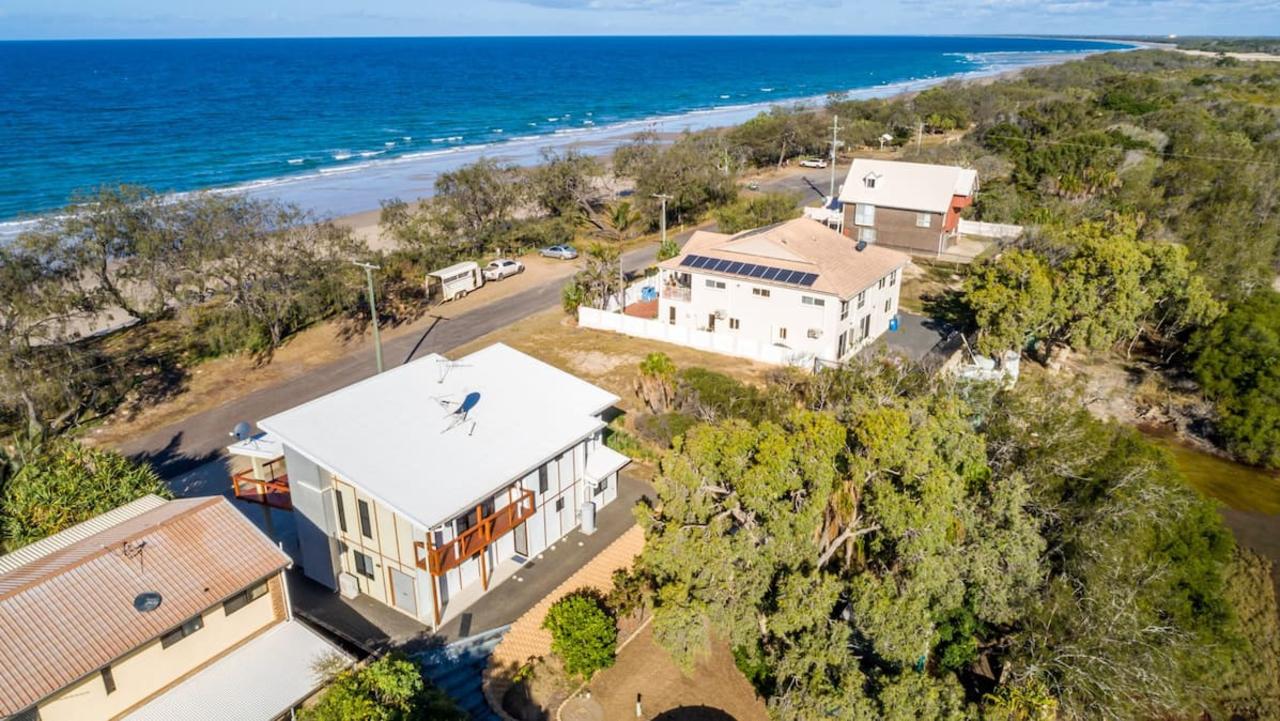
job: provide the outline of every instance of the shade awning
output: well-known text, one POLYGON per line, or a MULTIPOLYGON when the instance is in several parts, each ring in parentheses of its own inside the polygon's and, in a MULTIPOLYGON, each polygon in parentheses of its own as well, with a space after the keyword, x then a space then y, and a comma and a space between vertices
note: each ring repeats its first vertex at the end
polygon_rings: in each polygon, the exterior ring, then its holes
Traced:
POLYGON ((171 721, 178 718, 187 721, 269 721, 285 713, 303 700, 324 683, 312 667, 317 659, 336 654, 350 663, 352 658, 295 619, 280 623, 211 664, 123 718, 127 721, 171 721))
POLYGON ((599 480, 606 478, 610 474, 617 471, 630 462, 630 458, 601 444, 590 450, 586 465, 586 474, 590 479, 599 480))

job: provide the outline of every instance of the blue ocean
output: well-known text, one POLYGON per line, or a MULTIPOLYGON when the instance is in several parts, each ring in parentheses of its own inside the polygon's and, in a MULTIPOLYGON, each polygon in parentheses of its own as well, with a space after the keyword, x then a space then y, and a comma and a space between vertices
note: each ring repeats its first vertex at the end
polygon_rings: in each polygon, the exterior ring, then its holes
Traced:
POLYGON ((436 173, 486 154, 519 162, 533 162, 542 146, 575 143, 602 153, 638 129, 676 130, 739 122, 770 104, 846 92, 869 97, 925 85, 945 77, 988 73, 1126 46, 1112 43, 1041 38, 864 36, 860 37, 659 37, 282 39, 2 42, 0 55, 0 222, 57 209, 76 194, 105 184, 134 183, 169 191, 230 187, 282 198, 333 216, 377 207, 380 198, 428 195, 436 173))

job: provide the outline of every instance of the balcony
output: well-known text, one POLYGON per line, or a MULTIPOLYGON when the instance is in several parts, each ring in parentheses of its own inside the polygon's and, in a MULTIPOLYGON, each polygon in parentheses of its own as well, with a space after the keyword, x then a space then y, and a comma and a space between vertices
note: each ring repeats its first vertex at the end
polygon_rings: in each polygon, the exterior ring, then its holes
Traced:
POLYGON ((689 302, 691 299, 691 287, 673 284, 664 286, 661 291, 661 296, 665 299, 684 302, 689 302))
POLYGON ((256 469, 248 469, 232 476, 233 494, 239 499, 286 510, 292 509, 287 473, 284 472, 284 457, 278 457, 260 465, 260 472, 256 469))
MULTIPOLYGON (((455 538, 438 547, 431 546, 429 542, 414 542, 417 568, 430 571, 433 576, 440 576, 479 554, 493 542, 515 528, 535 514, 535 494, 531 491, 511 488, 507 490, 508 504, 486 516, 481 505, 476 506, 474 513, 475 519, 473 525, 455 538)), ((487 576, 482 570, 482 576, 487 584, 487 576)))

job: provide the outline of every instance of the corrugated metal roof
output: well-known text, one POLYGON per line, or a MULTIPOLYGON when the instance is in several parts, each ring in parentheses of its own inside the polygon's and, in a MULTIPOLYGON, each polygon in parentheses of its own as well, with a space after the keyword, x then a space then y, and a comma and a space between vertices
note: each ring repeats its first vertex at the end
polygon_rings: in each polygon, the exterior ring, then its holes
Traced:
POLYGON ((159 636, 242 589, 288 566, 289 558, 221 496, 170 501, 69 544, 0 575, 0 716, 16 713, 159 636), (146 590, 160 593, 163 600, 157 609, 143 614, 133 608, 134 597, 146 590))
POLYGON ((125 505, 94 517, 46 538, 27 545, 0 557, 0 573, 6 573, 67 546, 162 505, 166 503, 164 498, 150 494, 125 505))
POLYGON ((216 661, 125 717, 123 721, 267 721, 276 718, 309 695, 325 681, 314 670, 314 662, 328 655, 336 655, 351 663, 351 658, 296 620, 280 623, 216 661))

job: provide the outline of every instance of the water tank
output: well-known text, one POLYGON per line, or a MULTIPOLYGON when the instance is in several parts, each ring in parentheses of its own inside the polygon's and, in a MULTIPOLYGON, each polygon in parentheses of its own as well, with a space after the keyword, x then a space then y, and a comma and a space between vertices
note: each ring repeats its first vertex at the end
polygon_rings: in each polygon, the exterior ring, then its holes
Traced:
POLYGON ((339 589, 341 594, 344 598, 353 599, 359 595, 359 590, 357 578, 352 574, 343 572, 338 575, 339 589))
POLYGON ((588 501, 583 504, 580 511, 581 517, 581 532, 586 535, 592 535, 596 530, 596 504, 592 501, 588 501))
POLYGON ((899 328, 899 320, 898 316, 895 316, 890 319, 889 326, 889 331, 896 332, 899 328))

